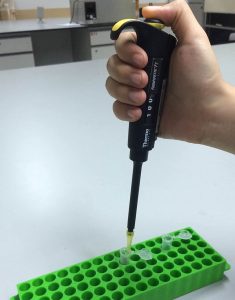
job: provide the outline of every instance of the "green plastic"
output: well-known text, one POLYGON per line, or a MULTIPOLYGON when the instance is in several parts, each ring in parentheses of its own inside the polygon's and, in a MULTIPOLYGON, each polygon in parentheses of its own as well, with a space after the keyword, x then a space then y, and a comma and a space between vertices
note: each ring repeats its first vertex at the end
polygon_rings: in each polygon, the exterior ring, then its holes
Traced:
MULTIPOLYGON (((17 285, 18 291, 18 295, 10 299, 13 300, 92 300, 90 299, 111 300, 129 299, 136 300, 171 300, 222 279, 225 271, 229 269, 229 266, 224 258, 217 252, 191 228, 185 228, 193 234, 191 240, 182 240, 178 238, 173 241, 171 249, 167 251, 161 249, 162 238, 158 237, 132 246, 133 252, 147 247, 153 254, 153 259, 146 261, 142 260, 136 253, 132 255, 128 265, 121 265, 119 261, 119 250, 97 257, 33 279, 17 285)), ((179 231, 169 233, 177 236, 179 231)))

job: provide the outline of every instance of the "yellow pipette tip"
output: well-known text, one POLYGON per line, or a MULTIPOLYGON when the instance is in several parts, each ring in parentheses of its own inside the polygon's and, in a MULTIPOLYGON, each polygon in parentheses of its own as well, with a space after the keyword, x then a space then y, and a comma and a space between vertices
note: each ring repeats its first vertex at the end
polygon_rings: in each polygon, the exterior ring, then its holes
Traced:
POLYGON ((134 235, 134 232, 131 232, 127 231, 127 248, 128 252, 131 252, 131 248, 134 235))

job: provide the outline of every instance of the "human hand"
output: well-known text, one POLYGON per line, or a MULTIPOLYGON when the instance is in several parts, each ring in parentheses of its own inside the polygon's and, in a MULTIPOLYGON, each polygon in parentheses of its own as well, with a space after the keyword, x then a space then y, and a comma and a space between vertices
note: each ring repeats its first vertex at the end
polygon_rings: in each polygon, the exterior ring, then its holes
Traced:
MULTIPOLYGON (((210 144, 209 129, 209 124, 212 123, 212 110, 219 105, 220 98, 223 97, 225 85, 220 72, 218 64, 206 34, 195 18, 185 0, 177 0, 163 6, 154 6, 143 8, 143 14, 145 18, 156 18, 162 20, 167 26, 171 26, 173 31, 178 39, 178 43, 172 55, 171 59, 168 85, 160 127, 160 136, 167 138, 172 138, 197 143, 201 143, 210 144)), ((115 114, 119 119, 132 122, 138 120, 141 115, 141 110, 139 107, 147 99, 143 89, 146 85, 148 81, 148 77, 143 69, 147 63, 147 56, 143 49, 136 45, 136 34, 132 32, 127 33, 122 33, 116 43, 117 54, 111 57, 108 62, 107 67, 110 76, 107 80, 106 87, 111 96, 117 99, 114 103, 113 108, 115 114)))

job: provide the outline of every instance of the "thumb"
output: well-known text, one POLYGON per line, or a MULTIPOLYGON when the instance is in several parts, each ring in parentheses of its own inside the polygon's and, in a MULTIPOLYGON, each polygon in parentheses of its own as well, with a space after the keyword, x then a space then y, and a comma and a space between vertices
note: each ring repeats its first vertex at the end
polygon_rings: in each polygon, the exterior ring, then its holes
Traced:
POLYGON ((161 6, 150 6, 144 7, 142 13, 145 18, 153 18, 160 19, 166 26, 171 26, 173 31, 180 42, 190 42, 194 39, 205 35, 204 31, 196 19, 190 8, 185 0, 176 0, 168 4, 161 6))

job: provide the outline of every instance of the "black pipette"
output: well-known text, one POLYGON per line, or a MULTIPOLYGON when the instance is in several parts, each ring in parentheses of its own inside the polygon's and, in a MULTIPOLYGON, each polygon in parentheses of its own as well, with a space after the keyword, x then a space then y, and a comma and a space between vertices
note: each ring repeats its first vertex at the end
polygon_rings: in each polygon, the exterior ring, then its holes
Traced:
POLYGON ((148 56, 148 63, 144 69, 148 75, 149 80, 145 90, 147 96, 146 101, 141 107, 142 113, 141 119, 136 122, 129 123, 128 146, 130 149, 130 158, 133 162, 133 170, 131 190, 127 228, 128 248, 130 249, 134 233, 139 191, 141 175, 142 163, 148 160, 148 152, 153 149, 156 138, 158 134, 163 101, 165 96, 171 54, 176 44, 176 40, 173 36, 160 30, 165 26, 157 20, 148 19, 144 20, 126 19, 118 22, 113 26, 111 34, 111 39, 116 40, 124 28, 131 27, 136 31, 137 37, 137 44, 144 49, 148 56))

